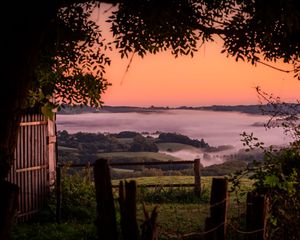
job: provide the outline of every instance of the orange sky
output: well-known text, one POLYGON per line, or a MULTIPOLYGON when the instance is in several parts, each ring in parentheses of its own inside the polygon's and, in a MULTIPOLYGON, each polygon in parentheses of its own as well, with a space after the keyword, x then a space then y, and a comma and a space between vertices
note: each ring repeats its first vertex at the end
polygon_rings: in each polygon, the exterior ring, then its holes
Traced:
MULTIPOLYGON (((288 74, 273 69, 260 64, 255 67, 249 63, 241 62, 237 62, 232 58, 227 58, 225 54, 221 54, 221 45, 216 43, 205 44, 193 58, 185 56, 180 57, 176 59, 169 53, 162 53, 154 55, 148 55, 142 59, 138 56, 135 56, 128 72, 124 76, 129 59, 121 59, 117 53, 109 53, 112 60, 112 65, 107 68, 107 78, 112 84, 104 95, 103 98, 105 105, 119 105, 142 106, 180 106, 184 105, 191 106, 197 106, 218 104, 223 105, 254 104, 258 104, 258 99, 255 89, 256 86, 260 86, 262 90, 280 97, 286 101, 295 101, 299 99, 300 82, 294 78, 292 73, 288 74)), ((288 70, 292 68, 291 66, 280 64, 275 65, 288 70)))

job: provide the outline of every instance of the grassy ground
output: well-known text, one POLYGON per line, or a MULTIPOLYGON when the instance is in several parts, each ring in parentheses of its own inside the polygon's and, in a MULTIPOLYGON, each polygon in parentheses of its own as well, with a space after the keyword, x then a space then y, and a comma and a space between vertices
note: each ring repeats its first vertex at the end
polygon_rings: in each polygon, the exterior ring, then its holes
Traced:
MULTIPOLYGON (((155 206, 158 206, 158 219, 159 239, 161 240, 187 233, 204 230, 204 223, 209 214, 209 200, 212 177, 202 177, 202 188, 203 192, 201 198, 196 197, 193 192, 193 188, 180 187, 178 188, 167 188, 159 187, 160 184, 168 184, 173 183, 182 184, 195 182, 193 176, 163 176, 159 177, 148 177, 136 178, 137 184, 139 186, 147 184, 157 184, 158 187, 152 188, 138 187, 137 203, 137 216, 139 224, 143 222, 144 216, 142 208, 144 204, 150 213, 155 206)), ((30 223, 16 225, 14 230, 13 240, 52 240, 56 239, 69 240, 91 240, 96 239, 96 231, 94 225, 96 207, 94 189, 94 183, 89 181, 81 175, 66 176, 62 186, 63 193, 62 197, 63 207, 63 218, 60 224, 55 223, 55 201, 50 202, 47 208, 40 215, 37 219, 30 223)), ((230 206, 228 214, 231 218, 240 213, 235 207, 235 196, 233 193, 230 199, 230 206)), ((242 180, 243 191, 251 189, 252 182, 246 178, 242 180)), ((116 199, 116 207, 118 210, 117 193, 117 188, 113 192, 116 199)), ((120 180, 113 180, 113 184, 118 184, 120 180)), ((118 218, 119 220, 119 213, 117 213, 118 218)))
MULTIPOLYGON (((137 183, 137 185, 158 184, 156 185, 165 184, 193 184, 194 182, 194 176, 153 176, 151 177, 146 177, 134 178, 122 179, 127 181, 131 180, 135 180, 137 183)), ((205 189, 209 189, 211 188, 212 176, 202 176, 201 179, 202 188, 205 189)), ((242 178, 241 181, 242 191, 246 191, 251 189, 253 181, 247 178, 242 178)), ((118 184, 120 180, 114 180, 112 181, 113 185, 117 185, 118 184)), ((229 189, 230 189, 232 185, 230 182, 229 185, 229 189)))

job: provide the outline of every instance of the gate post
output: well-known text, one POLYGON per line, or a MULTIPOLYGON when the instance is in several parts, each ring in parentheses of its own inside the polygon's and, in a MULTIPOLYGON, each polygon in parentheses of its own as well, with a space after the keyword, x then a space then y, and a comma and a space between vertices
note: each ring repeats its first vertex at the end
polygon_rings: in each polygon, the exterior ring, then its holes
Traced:
POLYGON ((112 192, 112 188, 110 171, 107 159, 100 159, 95 162, 94 167, 94 173, 96 193, 97 211, 97 218, 95 222, 99 239, 103 239, 116 240, 118 239, 116 219, 114 201, 112 192))

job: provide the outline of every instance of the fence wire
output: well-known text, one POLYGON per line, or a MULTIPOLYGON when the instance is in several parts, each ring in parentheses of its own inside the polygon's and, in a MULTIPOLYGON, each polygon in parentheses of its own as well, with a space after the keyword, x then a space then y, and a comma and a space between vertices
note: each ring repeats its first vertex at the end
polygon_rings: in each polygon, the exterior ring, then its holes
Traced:
MULTIPOLYGON (((242 196, 241 197, 234 193, 229 194, 228 198, 212 205, 209 202, 209 190, 210 182, 206 182, 202 185, 203 195, 199 198, 196 197, 182 201, 182 197, 186 194, 190 196, 193 194, 193 188, 182 185, 182 187, 177 186, 173 187, 167 186, 161 182, 157 182, 155 187, 150 189, 145 186, 139 187, 137 193, 138 193, 137 218, 140 225, 144 220, 142 205, 145 204, 149 212, 156 206, 158 206, 158 218, 157 225, 159 232, 159 239, 190 239, 195 238, 200 239, 204 238, 207 234, 214 232, 220 228, 225 227, 231 240, 237 239, 241 240, 246 239, 249 235, 259 233, 265 229, 258 229, 251 231, 247 231, 246 226, 246 208, 247 210, 246 198, 242 196), (224 205, 224 203, 228 203, 227 217, 225 221, 208 230, 205 230, 205 221, 210 215, 211 208, 221 205, 224 205), (160 195, 165 195, 165 198, 155 199, 155 194, 160 195), (176 193, 181 192, 185 194, 176 196, 176 193), (206 193, 206 198, 202 196, 206 193), (169 196, 172 200, 168 199, 169 196)), ((113 193, 117 206, 118 192, 118 188, 113 188, 113 193)), ((89 175, 88 179, 92 180, 91 173, 92 169, 88 167, 85 171, 89 175)), ((170 175, 169 184, 176 183, 174 177, 173 181, 170 175)), ((240 190, 239 195, 244 195, 248 191, 241 192, 240 190)))
MULTIPOLYGON (((187 208, 185 204, 177 206, 178 205, 174 205, 172 210, 169 215, 170 215, 172 226, 168 228, 168 223, 162 222, 162 218, 158 217, 158 222, 159 236, 163 239, 167 240, 168 239, 172 240, 175 239, 194 239, 192 238, 203 239, 208 234, 214 232, 223 226, 227 229, 227 234, 231 240, 237 239, 238 240, 247 239, 249 235, 255 234, 264 231, 263 228, 250 231, 246 230, 246 213, 247 205, 246 201, 237 200, 229 196, 228 198, 221 201, 212 205, 207 203, 203 204, 195 204, 194 209, 187 208), (214 227, 208 230, 204 230, 205 223, 205 219, 210 216, 210 209, 224 204, 225 202, 229 203, 227 216, 225 221, 214 227)), ((164 209, 163 204, 158 204, 158 206, 164 209)), ((139 220, 141 222, 143 221, 140 217, 139 220)))

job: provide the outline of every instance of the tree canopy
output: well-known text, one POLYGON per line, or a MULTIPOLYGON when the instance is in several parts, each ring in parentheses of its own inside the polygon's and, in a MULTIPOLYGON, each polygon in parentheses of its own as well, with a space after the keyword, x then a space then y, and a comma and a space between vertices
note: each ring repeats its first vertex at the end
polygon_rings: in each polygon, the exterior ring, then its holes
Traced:
MULTIPOLYGON (((114 46, 120 53, 121 57, 128 57, 136 54, 142 57, 146 54, 170 50, 175 57, 182 55, 192 55, 206 42, 221 38, 223 45, 222 53, 233 57, 237 60, 248 61, 253 64, 263 61, 275 61, 282 60, 293 65, 295 76, 299 78, 300 66, 299 62, 300 24, 300 2, 296 0, 285 1, 281 0, 149 0, 48 0, 41 3, 32 2, 8 3, 7 9, 14 9, 15 16, 7 20, 2 14, 3 32, 2 42, 4 47, 3 56, 5 62, 3 68, 3 92, 0 102, 4 117, 0 121, 1 128, 0 135, 0 166, 3 162, 11 163, 16 140, 17 126, 22 108, 39 104, 45 114, 51 113, 51 109, 61 103, 100 106, 102 102, 100 97, 109 85, 105 75, 105 68, 111 63, 106 50, 114 46), (112 4, 113 10, 108 20, 114 37, 111 43, 102 38, 101 27, 90 17, 94 10, 99 7, 102 2, 112 4)), ((10 164, 5 164, 0 171, 2 177, 7 174, 10 164)))
POLYGON ((284 1, 280 0, 270 1, 258 0, 248 1, 241 1, 231 0, 227 1, 217 0, 210 1, 204 0, 167 0, 162 2, 157 0, 146 1, 140 0, 134 1, 122 1, 119 5, 118 9, 111 18, 112 22, 112 29, 117 39, 117 45, 125 55, 129 52, 135 51, 142 56, 147 52, 154 53, 171 48, 176 56, 179 54, 191 54, 197 49, 195 45, 208 41, 214 41, 213 35, 219 35, 223 41, 223 48, 226 53, 235 57, 251 61, 253 63, 257 62, 261 57, 266 60, 274 61, 279 59, 283 59, 287 62, 299 59, 299 42, 300 38, 299 25, 299 20, 300 3, 297 1, 284 1))
POLYGON ((101 1, 61 1, 55 17, 52 21, 46 34, 47 38, 41 50, 39 62, 35 69, 35 75, 30 93, 32 105, 36 100, 49 103, 49 98, 54 98, 62 103, 75 104, 101 105, 101 95, 107 88, 109 84, 105 77, 105 67, 111 63, 106 51, 113 45, 119 50, 121 57, 128 57, 134 53, 142 57, 149 53, 154 54, 161 51, 171 50, 172 54, 176 57, 180 55, 193 55, 203 43, 216 40, 215 35, 223 40, 223 48, 222 52, 239 60, 250 61, 253 65, 260 61, 276 61, 280 59, 294 65, 295 76, 299 78, 300 8, 299 0, 287 1, 278 0, 272 1, 256 0, 250 1, 230 0, 226 1, 216 0, 211 1, 205 0, 124 0, 120 1, 102 1, 114 4, 114 10, 108 20, 114 37, 113 42, 105 42, 101 33, 101 28, 90 17, 94 9, 99 8, 101 1))

